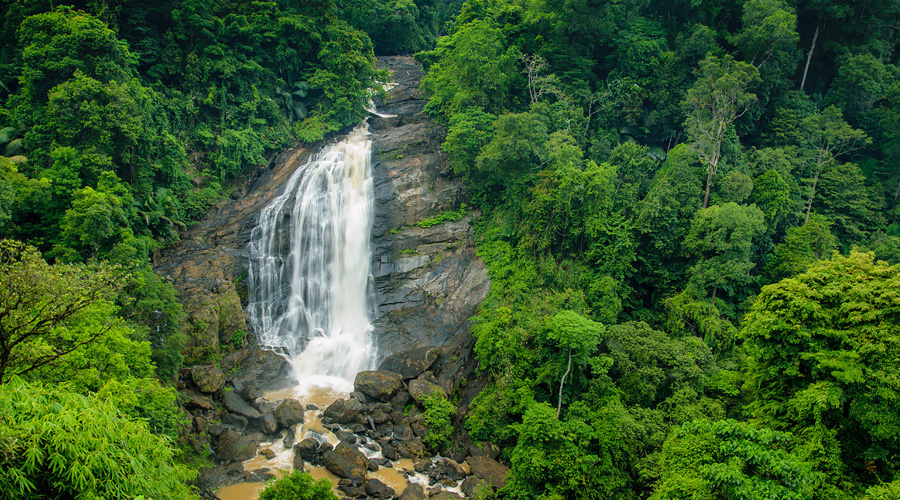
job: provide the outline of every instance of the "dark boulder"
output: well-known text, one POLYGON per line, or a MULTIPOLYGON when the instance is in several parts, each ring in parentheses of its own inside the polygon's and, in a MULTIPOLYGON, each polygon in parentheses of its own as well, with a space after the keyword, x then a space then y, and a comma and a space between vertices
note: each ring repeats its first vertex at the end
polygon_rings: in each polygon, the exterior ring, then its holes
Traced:
POLYGON ((441 474, 449 478, 454 481, 458 481, 464 479, 466 476, 466 471, 459 463, 454 460, 445 458, 436 464, 436 468, 439 472, 441 474))
POLYGON ((225 386, 225 377, 221 370, 216 366, 207 364, 194 366, 190 368, 191 377, 195 384, 201 392, 208 393, 214 393, 225 386))
POLYGON ((354 383, 354 388, 358 391, 378 401, 385 402, 390 401, 403 387, 401 374, 389 371, 377 370, 379 371, 364 371, 357 374, 354 383))
POLYGON ((438 350, 430 346, 426 346, 393 354, 384 359, 380 365, 378 370, 385 370, 394 372, 399 374, 406 380, 414 378, 418 376, 423 372, 430 369, 437 358, 438 350))
POLYGON ((426 452, 423 442, 419 437, 408 441, 400 442, 397 446, 397 451, 399 455, 405 458, 415 458, 425 456, 426 452))
POLYGON ((248 425, 248 419, 240 415, 229 413, 222 418, 222 425, 234 430, 239 433, 243 433, 246 429, 248 425))
POLYGON ((408 388, 410 394, 415 401, 420 404, 424 404, 426 400, 432 393, 437 392, 446 397, 445 391, 437 385, 424 379, 419 378, 411 381, 410 380, 408 388))
POLYGON ((430 496, 429 498, 433 500, 462 500, 462 497, 455 493, 445 490, 430 496))
POLYGON ((398 500, 425 500, 426 498, 425 492, 423 487, 419 484, 409 484, 403 492, 398 498, 398 500))
POLYGON ((371 497, 378 499, 388 499, 394 496, 395 490, 386 485, 378 479, 372 478, 365 481, 365 492, 371 497))
POLYGON ((294 446, 295 455, 302 457, 303 460, 308 461, 312 461, 319 446, 319 444, 317 440, 313 438, 305 438, 294 446))
POLYGON ((185 389, 179 392, 186 398, 184 404, 185 408, 189 409, 198 408, 204 410, 211 410, 215 409, 215 403, 210 399, 201 395, 194 391, 189 389, 185 389))
POLYGON ((365 477, 368 466, 368 459, 357 449, 341 441, 333 450, 325 452, 322 456, 322 460, 324 465, 329 471, 338 476, 344 478, 361 478, 365 477))
POLYGON ((277 409, 275 411, 275 419, 280 426, 288 428, 293 426, 298 423, 302 423, 304 419, 304 410, 300 402, 294 399, 286 399, 278 405, 277 409))
POLYGON ((486 456, 472 456, 465 461, 470 465, 471 475, 477 478, 483 479, 489 482, 494 488, 499 489, 504 487, 506 483, 506 478, 509 468, 486 456))
POLYGON ((267 413, 262 416, 259 421, 260 430, 264 433, 269 434, 275 433, 278 429, 278 424, 275 418, 271 413, 267 413))
POLYGON ((346 400, 340 399, 331 404, 323 413, 323 417, 339 423, 345 424, 357 421, 356 418, 363 410, 363 405, 357 399, 351 398, 346 400))
POLYGON ((256 419, 261 417, 260 412, 254 408, 237 394, 233 391, 229 391, 224 393, 223 401, 225 406, 229 411, 245 417, 249 419, 256 419))
POLYGON ((258 443, 252 440, 242 437, 235 430, 227 429, 219 436, 216 459, 228 462, 237 462, 247 460, 256 456, 257 452, 258 443))

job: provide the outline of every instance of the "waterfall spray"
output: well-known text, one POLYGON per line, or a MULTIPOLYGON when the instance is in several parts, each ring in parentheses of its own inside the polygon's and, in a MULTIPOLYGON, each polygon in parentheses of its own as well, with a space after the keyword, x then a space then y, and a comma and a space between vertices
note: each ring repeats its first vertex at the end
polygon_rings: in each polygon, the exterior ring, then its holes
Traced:
POLYGON ((373 214, 373 183, 371 173, 371 143, 364 123, 342 141, 324 148, 290 177, 282 193, 260 212, 258 225, 251 233, 249 281, 249 319, 262 347, 282 351, 292 364, 301 394, 316 386, 343 392, 350 392, 356 372, 373 368, 375 349, 372 335, 371 314, 370 238, 373 214))

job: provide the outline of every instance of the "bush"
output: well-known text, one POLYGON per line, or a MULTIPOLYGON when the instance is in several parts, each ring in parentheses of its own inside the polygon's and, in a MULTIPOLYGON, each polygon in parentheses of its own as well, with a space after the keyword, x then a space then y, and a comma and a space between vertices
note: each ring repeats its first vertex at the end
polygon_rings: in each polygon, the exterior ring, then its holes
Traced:
POLYGON ((436 391, 428 396, 424 404, 425 408, 425 423, 429 430, 428 434, 423 440, 425 444, 434 449, 439 449, 448 443, 452 434, 451 418, 452 414, 456 412, 456 407, 441 393, 436 391))
POLYGON ((276 480, 266 486, 259 496, 259 500, 338 500, 337 496, 332 492, 332 485, 325 478, 314 482, 311 474, 301 471, 295 471, 288 475, 276 480))
POLYGON ((130 498, 142 496, 148 499, 188 499, 192 497, 186 482, 193 479, 193 472, 182 466, 173 464, 174 453, 167 440, 151 433, 146 424, 126 417, 114 404, 94 397, 84 396, 39 384, 30 384, 14 377, 10 382, 0 385, 0 491, 3 498, 130 498))

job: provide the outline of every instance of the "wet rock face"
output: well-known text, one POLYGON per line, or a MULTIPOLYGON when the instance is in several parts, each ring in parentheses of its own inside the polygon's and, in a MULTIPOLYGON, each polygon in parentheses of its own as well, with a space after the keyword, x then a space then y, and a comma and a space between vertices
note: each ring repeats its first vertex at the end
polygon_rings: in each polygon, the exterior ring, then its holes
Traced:
POLYGON ((422 112, 426 101, 418 90, 423 73, 419 64, 410 57, 379 57, 379 65, 392 71, 396 85, 378 108, 380 113, 397 115, 393 118, 370 118, 373 131, 373 173, 375 189, 375 217, 373 231, 373 271, 378 308, 374 324, 380 353, 391 354, 416 347, 442 344, 468 328, 468 321, 488 292, 490 283, 484 265, 475 254, 471 217, 467 216, 458 221, 421 227, 417 224, 449 210, 457 210, 467 197, 460 180, 450 178, 440 147, 446 133, 422 112))

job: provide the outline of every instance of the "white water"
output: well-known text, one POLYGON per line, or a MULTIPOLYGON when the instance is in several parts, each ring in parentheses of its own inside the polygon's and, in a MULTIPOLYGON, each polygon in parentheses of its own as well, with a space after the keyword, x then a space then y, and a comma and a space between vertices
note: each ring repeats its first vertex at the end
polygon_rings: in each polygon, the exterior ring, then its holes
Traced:
POLYGON ((262 346, 282 351, 292 363, 298 387, 296 393, 305 394, 317 387, 346 393, 352 390, 354 377, 360 371, 373 368, 376 353, 372 336, 370 279, 370 241, 373 207, 373 183, 371 175, 371 144, 365 124, 361 124, 343 141, 326 147, 293 174, 287 182, 283 193, 260 212, 258 226, 251 233, 249 281, 250 302, 248 308, 250 320, 262 346))

